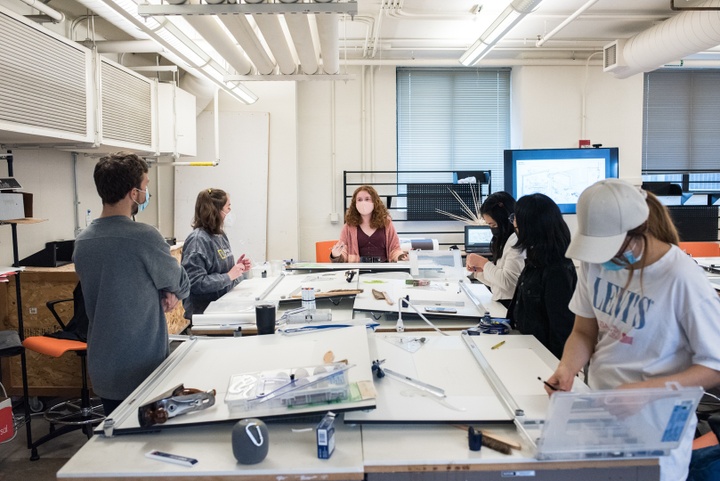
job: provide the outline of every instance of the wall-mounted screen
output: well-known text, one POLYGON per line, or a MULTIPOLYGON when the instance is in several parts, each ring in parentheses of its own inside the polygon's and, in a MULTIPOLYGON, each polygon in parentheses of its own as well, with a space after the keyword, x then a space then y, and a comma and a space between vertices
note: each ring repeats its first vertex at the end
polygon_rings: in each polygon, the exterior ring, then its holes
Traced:
POLYGON ((528 194, 543 193, 555 201, 558 205, 562 213, 575 213, 577 199, 584 189, 599 180, 618 177, 618 148, 584 148, 580 149, 526 149, 504 150, 505 189, 516 199, 528 194))

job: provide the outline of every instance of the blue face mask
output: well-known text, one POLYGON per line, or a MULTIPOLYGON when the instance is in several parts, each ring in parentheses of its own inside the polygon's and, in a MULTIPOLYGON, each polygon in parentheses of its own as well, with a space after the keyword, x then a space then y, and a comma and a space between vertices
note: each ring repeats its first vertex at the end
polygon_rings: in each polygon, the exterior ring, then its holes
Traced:
POLYGON ((643 254, 641 254, 636 257, 631 248, 623 253, 621 257, 615 257, 612 259, 601 264, 604 269, 611 271, 618 271, 623 269, 641 260, 643 254))
POLYGON ((144 192, 145 194, 145 201, 141 204, 136 201, 135 201, 138 206, 138 212, 142 212, 148 206, 150 199, 150 195, 148 191, 148 190, 147 186, 144 192))

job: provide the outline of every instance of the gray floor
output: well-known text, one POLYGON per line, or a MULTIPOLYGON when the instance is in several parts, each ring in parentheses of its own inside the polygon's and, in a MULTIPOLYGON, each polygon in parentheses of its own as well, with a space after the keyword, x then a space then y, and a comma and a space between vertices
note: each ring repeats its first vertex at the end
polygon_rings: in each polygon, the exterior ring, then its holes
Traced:
MULTIPOLYGON (((70 432, 49 441, 38 448, 39 460, 30 461, 30 451, 27 447, 26 427, 24 425, 19 428, 14 440, 0 445, 0 481, 38 481, 55 480, 57 471, 84 445, 88 438, 81 430, 70 432)), ((39 414, 33 414, 31 423, 33 440, 37 440, 49 432, 49 425, 40 412, 39 414)), ((16 414, 22 415, 22 406, 15 408, 16 414)))

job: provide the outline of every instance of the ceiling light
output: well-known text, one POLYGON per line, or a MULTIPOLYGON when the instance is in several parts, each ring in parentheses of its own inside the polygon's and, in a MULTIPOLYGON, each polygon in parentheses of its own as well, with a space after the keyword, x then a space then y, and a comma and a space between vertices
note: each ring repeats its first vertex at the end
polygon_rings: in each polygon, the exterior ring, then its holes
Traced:
POLYGON ((476 63, 489 53, 499 40, 503 38, 524 16, 533 11, 543 0, 514 0, 492 23, 469 49, 464 53, 460 59, 460 63, 466 66, 470 66, 476 63))

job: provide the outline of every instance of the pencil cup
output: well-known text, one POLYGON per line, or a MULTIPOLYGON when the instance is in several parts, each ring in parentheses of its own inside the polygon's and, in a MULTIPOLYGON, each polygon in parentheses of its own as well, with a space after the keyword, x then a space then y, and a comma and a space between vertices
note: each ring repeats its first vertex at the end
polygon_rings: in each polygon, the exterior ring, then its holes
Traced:
POLYGON ((262 302, 255 305, 256 314, 256 323, 258 335, 270 334, 274 334, 276 322, 276 307, 275 303, 269 302, 262 302))

